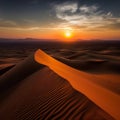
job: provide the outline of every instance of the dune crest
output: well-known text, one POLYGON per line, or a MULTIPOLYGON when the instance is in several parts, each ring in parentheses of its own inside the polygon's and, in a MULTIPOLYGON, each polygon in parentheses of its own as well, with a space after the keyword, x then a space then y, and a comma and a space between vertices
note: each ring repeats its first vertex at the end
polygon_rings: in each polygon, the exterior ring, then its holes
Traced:
POLYGON ((90 81, 90 80, 95 79, 93 80, 102 79, 96 76, 93 77, 93 76, 87 73, 82 72, 75 69, 62 63, 51 57, 45 53, 41 50, 37 50, 34 56, 36 61, 41 64, 43 64, 47 66, 51 69, 56 73, 65 79, 69 81, 69 82, 73 87, 74 88, 78 91, 82 93, 86 96, 92 101, 108 113, 116 119, 120 119, 119 109, 120 103, 120 96, 117 94, 101 86, 100 85, 90 81))

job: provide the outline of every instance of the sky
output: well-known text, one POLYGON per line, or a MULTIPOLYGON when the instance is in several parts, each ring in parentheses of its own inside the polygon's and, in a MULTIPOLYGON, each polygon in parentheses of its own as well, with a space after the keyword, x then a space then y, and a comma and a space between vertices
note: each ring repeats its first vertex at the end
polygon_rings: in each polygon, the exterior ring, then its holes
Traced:
POLYGON ((68 39, 66 35, 65 35, 68 31, 71 35, 71 39, 83 39, 87 40, 94 39, 120 39, 120 9, 119 4, 120 6, 120 0, 0 0, 0 38, 28 38, 49 39, 57 39, 61 40, 64 39, 68 39))

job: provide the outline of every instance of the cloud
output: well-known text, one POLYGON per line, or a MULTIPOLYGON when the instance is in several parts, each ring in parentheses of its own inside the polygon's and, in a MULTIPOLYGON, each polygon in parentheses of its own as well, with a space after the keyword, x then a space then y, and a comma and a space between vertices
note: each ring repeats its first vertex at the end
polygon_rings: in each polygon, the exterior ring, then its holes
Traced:
POLYGON ((65 11, 73 13, 76 12, 76 11, 78 7, 77 8, 77 3, 73 3, 67 4, 69 3, 66 3, 62 4, 62 6, 60 5, 55 6, 57 11, 57 12, 62 13, 67 12, 65 11))
POLYGON ((17 23, 16 25, 16 22, 9 20, 5 20, 0 18, 0 27, 16 27, 17 23))
POLYGON ((67 26, 72 26, 73 28, 77 28, 76 27, 73 26, 77 26, 78 29, 84 30, 83 29, 87 30, 96 29, 96 30, 112 28, 112 29, 116 29, 117 23, 119 26, 120 22, 120 17, 116 17, 110 12, 107 13, 102 10, 100 10, 100 7, 95 5, 91 5, 91 6, 86 5, 78 6, 78 4, 76 3, 67 3, 69 2, 57 5, 54 5, 54 9, 56 14, 56 17, 59 19, 64 20, 64 23, 61 23, 61 25, 65 24, 67 26), (85 26, 83 27, 81 29, 81 26, 85 26))
POLYGON ((80 7, 79 10, 84 13, 91 13, 95 12, 98 8, 98 7, 94 5, 90 6, 88 6, 84 5, 80 7))
POLYGON ((56 27, 56 23, 54 24, 55 23, 46 24, 46 27, 44 24, 40 23, 36 22, 38 21, 27 19, 22 19, 19 21, 14 21, 1 18, 0 19, 0 29, 3 30, 11 30, 26 31, 42 31, 51 30, 49 31, 54 30, 60 30, 64 28, 60 27, 56 27))
POLYGON ((22 19, 18 21, 9 20, 1 18, 0 19, 0 28, 4 29, 8 29, 23 30, 39 30, 40 28, 44 29, 45 28, 44 24, 42 27, 39 22, 39 25, 38 22, 34 20, 26 19, 22 19))
MULTIPOLYGON (((77 3, 68 3, 70 4, 66 3, 64 3, 60 5, 55 5, 56 16, 59 18, 65 20, 63 18, 66 17, 66 12, 68 14, 72 14, 76 12, 78 8, 78 7, 77 3)), ((65 19, 66 19, 67 18, 65 18, 65 19)))

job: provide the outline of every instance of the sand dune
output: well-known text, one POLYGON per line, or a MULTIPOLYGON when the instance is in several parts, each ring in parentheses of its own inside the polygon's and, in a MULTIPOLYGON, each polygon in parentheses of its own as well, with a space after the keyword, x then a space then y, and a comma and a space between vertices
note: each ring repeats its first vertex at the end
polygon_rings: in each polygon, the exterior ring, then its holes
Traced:
POLYGON ((12 64, 6 64, 8 65, 4 64, 6 65, 2 65, 2 67, 0 67, 0 75, 4 74, 5 72, 9 70, 16 65, 12 64))
POLYGON ((44 119, 48 120, 53 119, 72 119, 70 120, 77 119, 89 119, 98 120, 105 119, 112 120, 112 117, 111 117, 106 113, 98 107, 87 98, 83 95, 73 89, 69 83, 67 81, 60 77, 48 68, 44 67, 38 71, 28 77, 22 81, 15 91, 4 101, 0 108, 0 119, 7 120, 29 120, 44 119))
POLYGON ((101 54, 100 52, 102 51, 96 51, 98 52, 86 50, 64 50, 64 49, 61 51, 55 52, 52 56, 56 59, 66 64, 79 70, 80 70, 91 73, 100 74, 120 74, 120 58, 119 56, 115 56, 114 54, 114 56, 109 54, 110 55, 101 54))
MULTIPOLYGON (((120 99, 119 93, 119 89, 115 90, 115 88, 110 84, 108 87, 107 83, 107 79, 110 77, 111 81, 115 78, 113 77, 104 75, 93 75, 79 71, 60 62, 51 57, 39 49, 34 55, 35 58, 33 60, 33 55, 28 58, 1 76, 0 81, 1 96, 0 97, 1 100, 0 105, 0 120, 14 120, 18 119, 23 120, 23 119, 27 120, 42 119, 72 119, 70 120, 77 119, 83 119, 88 120, 86 119, 98 120, 105 119, 109 120, 116 119, 120 119, 119 113, 120 99), (106 81, 105 83, 102 81, 106 81)), ((119 75, 116 80, 118 83, 119 75)))
POLYGON ((111 115, 115 118, 118 119, 120 119, 119 108, 118 106, 120 106, 120 96, 112 92, 105 88, 104 88, 98 84, 96 84, 90 81, 92 79, 96 80, 100 78, 97 76, 92 76, 89 74, 81 72, 66 65, 54 59, 43 52, 44 51, 38 50, 35 54, 35 60, 38 62, 48 66, 49 67, 55 72, 59 75, 68 80, 73 87, 74 88, 80 92, 81 92, 85 95, 95 103, 111 115), (104 99, 101 99, 102 98, 104 99))

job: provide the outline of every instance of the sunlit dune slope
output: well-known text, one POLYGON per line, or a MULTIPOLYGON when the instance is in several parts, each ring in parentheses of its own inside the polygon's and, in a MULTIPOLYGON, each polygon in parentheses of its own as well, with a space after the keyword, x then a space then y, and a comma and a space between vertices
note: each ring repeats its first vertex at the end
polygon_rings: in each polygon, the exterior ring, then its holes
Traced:
POLYGON ((120 96, 109 90, 105 88, 104 88, 98 84, 95 83, 90 81, 92 79, 102 79, 96 76, 93 76, 89 74, 81 72, 66 65, 56 60, 45 53, 43 51, 39 50, 35 53, 35 60, 41 64, 43 64, 47 66, 59 75, 70 82, 70 83, 73 87, 74 88, 80 92, 81 92, 96 104, 107 112, 115 118, 118 119, 120 119, 119 109, 120 103, 120 96))

